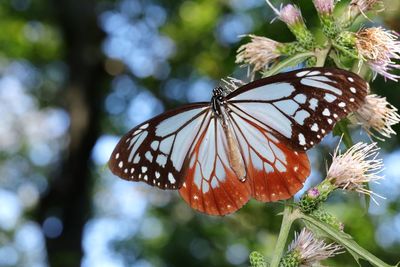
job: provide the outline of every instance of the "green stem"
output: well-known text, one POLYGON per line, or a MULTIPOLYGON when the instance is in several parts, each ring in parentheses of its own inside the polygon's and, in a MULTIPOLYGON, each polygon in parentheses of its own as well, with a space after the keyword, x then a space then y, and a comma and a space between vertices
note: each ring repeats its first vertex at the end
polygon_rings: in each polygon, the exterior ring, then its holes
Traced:
POLYGON ((298 213, 294 214, 292 206, 286 202, 283 214, 282 222, 277 242, 274 251, 271 262, 270 267, 279 267, 279 264, 284 251, 289 232, 291 228, 291 226, 293 222, 297 217, 298 213))
POLYGON ((323 67, 325 64, 325 62, 329 53, 331 49, 331 45, 330 44, 325 48, 321 49, 317 49, 315 53, 317 60, 316 67, 323 67))
POLYGON ((342 245, 354 255, 358 257, 366 260, 374 266, 379 267, 395 267, 384 262, 356 243, 352 238, 342 232, 340 232, 336 229, 310 216, 306 215, 302 213, 298 213, 296 217, 306 221, 310 223, 326 233, 329 237, 342 245))

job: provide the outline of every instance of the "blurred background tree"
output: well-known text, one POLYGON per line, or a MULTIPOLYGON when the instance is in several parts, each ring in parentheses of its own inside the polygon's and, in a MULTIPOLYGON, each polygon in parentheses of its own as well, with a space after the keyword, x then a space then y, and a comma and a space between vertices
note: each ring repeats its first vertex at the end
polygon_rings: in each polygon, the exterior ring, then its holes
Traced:
MULTIPOLYGON (((247 69, 235 65, 235 52, 243 41, 237 36, 250 33, 267 36, 283 42, 294 40, 283 23, 269 23, 275 17, 263 0, 203 0, 199 1, 131 0, 110 1, 36 0, 9 0, 0 2, 0 259, 0 266, 133 266, 137 267, 164 266, 248 266, 248 253, 255 249, 266 255, 271 255, 276 240, 281 217, 274 215, 283 209, 279 203, 264 204, 253 201, 235 214, 221 218, 205 216, 192 210, 173 192, 165 192, 139 184, 126 182, 112 175, 105 165, 112 150, 121 135, 137 124, 165 110, 187 102, 209 100, 211 91, 221 78, 229 76, 246 79, 247 69)), ((345 223, 345 229, 363 246, 385 261, 393 264, 398 260, 400 245, 400 157, 400 138, 392 138, 383 143, 386 180, 379 185, 372 185, 373 189, 387 198, 367 209, 357 196, 337 194, 330 202, 329 208, 345 223)), ((309 152, 313 170, 304 188, 316 183, 324 176, 325 164, 321 156, 326 158, 338 140, 329 136, 321 145, 309 152)), ((400 31, 400 1, 385 0, 386 10, 373 22, 400 31)), ((400 84, 378 78, 372 85, 378 93, 388 97, 395 106, 400 107, 400 84)), ((293 1, 300 6, 310 28, 317 32, 318 18, 311 1, 293 1)), ((347 255, 341 255, 329 266, 355 266, 355 262, 347 255)), ((369 140, 356 129, 353 134, 355 140, 369 140)), ((365 19, 359 22, 360 27, 374 23, 365 19)))

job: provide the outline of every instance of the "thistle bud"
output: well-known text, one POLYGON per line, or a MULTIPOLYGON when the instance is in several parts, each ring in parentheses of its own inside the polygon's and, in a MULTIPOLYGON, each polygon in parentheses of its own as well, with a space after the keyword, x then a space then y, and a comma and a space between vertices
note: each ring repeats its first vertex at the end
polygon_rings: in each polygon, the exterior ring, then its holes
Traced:
POLYGON ((354 59, 358 59, 359 58, 359 54, 356 48, 356 36, 353 32, 345 31, 341 31, 335 39, 333 43, 333 46, 337 49, 340 54, 345 56, 346 57, 354 59))
POLYGON ((287 24, 288 27, 302 46, 309 51, 315 47, 315 41, 313 36, 306 26, 300 10, 297 6, 290 4, 284 6, 279 10, 272 5, 269 0, 266 0, 267 4, 271 7, 276 14, 278 18, 282 21, 287 24))
POLYGON ((315 7, 318 13, 323 29, 324 34, 329 38, 333 39, 337 36, 340 31, 340 29, 333 15, 333 11, 335 6, 335 1, 333 0, 313 0, 314 4, 315 7))
POLYGON ((252 251, 249 256, 250 262, 251 267, 266 267, 268 266, 265 260, 265 259, 262 254, 256 251, 252 251))
POLYGON ((337 219, 336 217, 329 213, 321 207, 311 212, 313 213, 309 214, 321 221, 326 223, 335 228, 341 231, 345 230, 344 229, 344 224, 337 219))
POLYGON ((310 189, 302 196, 299 202, 299 208, 303 213, 308 214, 309 214, 318 209, 322 203, 326 201, 330 193, 336 189, 336 187, 332 185, 329 181, 325 180, 318 184, 317 186, 310 189))

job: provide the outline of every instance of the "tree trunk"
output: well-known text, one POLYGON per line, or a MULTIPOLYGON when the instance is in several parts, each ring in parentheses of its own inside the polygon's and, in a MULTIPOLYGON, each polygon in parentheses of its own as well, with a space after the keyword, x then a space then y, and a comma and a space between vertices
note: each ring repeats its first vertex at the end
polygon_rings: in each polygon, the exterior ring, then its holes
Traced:
POLYGON ((49 216, 54 216, 60 219, 63 225, 63 229, 61 235, 55 238, 46 238, 46 242, 49 265, 53 267, 79 266, 83 257, 82 242, 83 228, 90 214, 91 190, 92 183, 90 170, 91 164, 90 157, 92 149, 100 133, 100 125, 102 114, 102 104, 108 77, 103 67, 103 56, 101 50, 101 45, 104 35, 97 23, 96 2, 92 0, 79 1, 69 0, 49 0, 49 4, 52 6, 55 19, 64 38, 65 50, 64 60, 68 68, 68 79, 64 89, 65 97, 59 100, 64 104, 70 115, 69 145, 61 163, 60 171, 50 178, 47 194, 41 199, 38 209, 38 221, 42 224, 49 216))

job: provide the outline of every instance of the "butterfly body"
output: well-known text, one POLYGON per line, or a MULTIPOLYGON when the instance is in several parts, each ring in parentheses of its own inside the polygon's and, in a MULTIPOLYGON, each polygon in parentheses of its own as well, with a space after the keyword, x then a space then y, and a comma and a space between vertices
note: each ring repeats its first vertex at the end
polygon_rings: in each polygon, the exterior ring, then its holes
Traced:
POLYGON ((368 84, 356 75, 340 69, 312 68, 281 74, 259 80, 243 86, 232 92, 226 91, 220 87, 214 89, 210 103, 194 103, 162 114, 134 128, 121 139, 110 158, 109 165, 113 173, 127 180, 142 181, 162 189, 178 189, 184 200, 194 209, 213 215, 224 215, 235 211, 241 207, 252 197, 263 202, 280 200, 290 198, 301 188, 310 171, 310 165, 305 151, 321 141, 324 136, 332 130, 336 122, 358 108, 363 102, 368 89, 368 84))
POLYGON ((240 181, 245 181, 246 175, 245 164, 240 151, 238 142, 233 133, 230 119, 228 114, 229 110, 227 106, 227 103, 225 98, 226 92, 222 87, 217 87, 213 89, 213 95, 211 101, 212 110, 215 117, 218 118, 218 122, 222 125, 222 128, 226 137, 227 143, 227 152, 230 165, 233 170, 237 176, 240 181))

